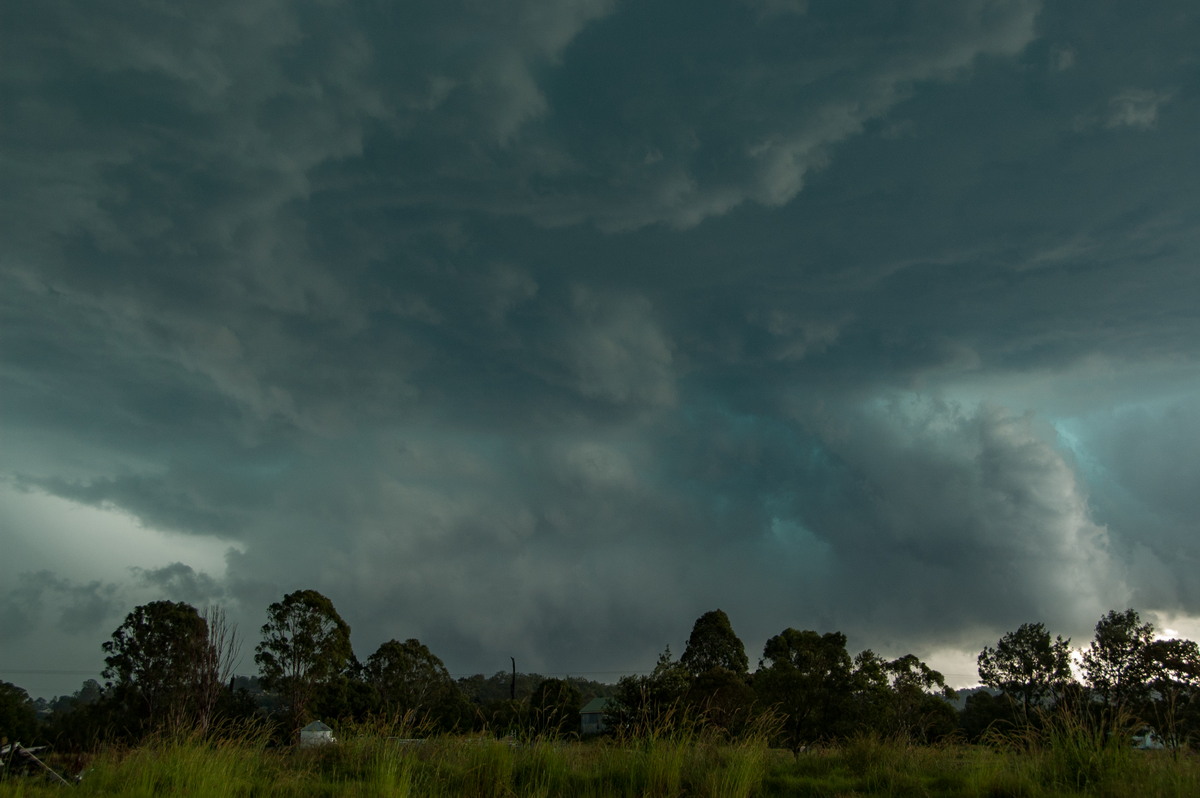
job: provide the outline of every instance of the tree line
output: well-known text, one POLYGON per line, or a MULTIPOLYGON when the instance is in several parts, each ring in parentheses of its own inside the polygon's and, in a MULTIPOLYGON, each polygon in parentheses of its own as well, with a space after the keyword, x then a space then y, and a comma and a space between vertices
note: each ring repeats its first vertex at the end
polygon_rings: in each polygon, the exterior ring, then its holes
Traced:
POLYGON ((1200 734, 1200 653, 1192 640, 1161 640, 1135 610, 1111 611, 1098 622, 1094 640, 1080 652, 1040 623, 1027 623, 979 652, 977 669, 985 690, 973 691, 960 711, 942 674, 911 654, 888 660, 868 649, 851 656, 845 634, 788 628, 768 640, 754 669, 726 614, 718 608, 696 619, 683 654, 676 659, 667 647, 650 674, 624 676, 613 686, 577 678, 557 679, 505 671, 453 680, 442 661, 417 639, 385 641, 362 663, 353 654, 349 627, 328 598, 315 590, 298 590, 270 605, 254 654, 257 677, 233 676, 240 651, 240 637, 219 609, 202 612, 184 602, 158 601, 136 607, 103 645, 105 685, 89 680, 77 694, 37 706, 20 687, 0 681, 0 739, 28 741, 43 738, 67 748, 84 748, 115 739, 132 743, 155 731, 217 732, 235 722, 265 720, 275 724, 281 741, 294 739, 296 731, 311 719, 382 722, 427 733, 462 731, 551 735, 578 733, 581 706, 594 697, 606 697, 605 722, 612 733, 633 735, 705 728, 736 736, 751 728, 770 733, 774 744, 796 749, 865 732, 928 743, 954 734, 978 741, 991 729, 1038 726, 1049 712, 1064 707, 1105 718, 1139 719, 1180 744, 1200 734))
POLYGON ((1200 740, 1200 649, 1193 640, 1160 638, 1152 624, 1143 621, 1134 609, 1107 612, 1097 623, 1093 640, 1084 650, 1072 650, 1069 639, 1053 636, 1042 623, 1028 623, 1004 635, 995 646, 984 647, 977 660, 981 682, 997 694, 979 693, 969 698, 963 711, 965 727, 977 735, 997 724, 1019 727, 1039 726, 1052 710, 1065 708, 1100 720, 1100 726, 1110 728, 1143 725, 1154 728, 1166 745, 1181 746, 1200 740))

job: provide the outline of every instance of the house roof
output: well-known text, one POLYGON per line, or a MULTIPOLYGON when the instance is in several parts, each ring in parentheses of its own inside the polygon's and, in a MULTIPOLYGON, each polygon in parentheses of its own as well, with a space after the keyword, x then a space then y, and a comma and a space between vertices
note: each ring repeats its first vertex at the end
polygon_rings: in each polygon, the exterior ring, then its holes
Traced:
POLYGON ((580 710, 581 713, 594 713, 603 712, 612 699, 601 697, 593 699, 580 710))
POLYGON ((332 731, 332 728, 320 721, 315 721, 302 728, 301 731, 314 732, 319 732, 332 731))

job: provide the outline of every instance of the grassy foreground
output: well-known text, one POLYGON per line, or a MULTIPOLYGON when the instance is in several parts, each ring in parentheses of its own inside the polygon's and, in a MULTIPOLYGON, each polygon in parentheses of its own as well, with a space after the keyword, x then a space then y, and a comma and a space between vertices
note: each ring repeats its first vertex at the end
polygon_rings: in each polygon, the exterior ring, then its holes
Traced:
POLYGON ((90 795, 153 796, 468 796, 485 798, 503 796, 710 796, 722 798, 761 796, 973 796, 988 798, 1074 795, 1103 796, 1200 796, 1200 762, 1195 755, 1134 751, 1122 746, 1060 740, 1041 747, 953 745, 918 748, 865 735, 842 746, 798 754, 769 749, 761 739, 721 743, 701 738, 652 738, 632 741, 560 742, 540 739, 520 746, 488 738, 448 737, 413 746, 362 732, 332 747, 302 750, 269 748, 263 738, 247 735, 235 741, 164 740, 132 750, 108 750, 92 759, 77 786, 56 785, 40 778, 21 777, 0 781, 0 796, 90 795))

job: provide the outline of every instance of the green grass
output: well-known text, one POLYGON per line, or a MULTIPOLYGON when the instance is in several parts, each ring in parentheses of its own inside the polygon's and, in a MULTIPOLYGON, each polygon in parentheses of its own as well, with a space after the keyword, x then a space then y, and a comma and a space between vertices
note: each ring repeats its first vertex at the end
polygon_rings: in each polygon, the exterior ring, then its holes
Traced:
POLYGON ((670 798, 674 796, 737 798, 776 796, 847 798, 854 796, 964 796, 980 798, 1041 798, 1045 796, 1200 796, 1200 760, 1195 755, 1132 751, 1119 736, 1092 733, 1067 721, 1036 736, 998 738, 989 745, 913 746, 871 735, 798 754, 768 748, 761 736, 731 741, 704 734, 660 735, 620 741, 531 740, 519 745, 487 737, 446 737, 408 745, 387 739, 384 728, 341 729, 339 744, 316 749, 271 748, 265 735, 248 732, 231 741, 207 741, 197 738, 155 740, 139 748, 103 750, 90 761, 78 786, 56 785, 42 778, 14 777, 0 782, 0 797, 57 795, 253 797, 284 796, 485 796, 670 798))

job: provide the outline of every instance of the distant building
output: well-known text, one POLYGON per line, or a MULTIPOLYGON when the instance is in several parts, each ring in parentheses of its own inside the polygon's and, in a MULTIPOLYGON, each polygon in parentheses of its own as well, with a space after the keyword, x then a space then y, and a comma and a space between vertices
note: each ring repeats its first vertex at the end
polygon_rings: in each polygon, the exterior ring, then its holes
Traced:
POLYGON ((300 746, 304 747, 325 745, 335 743, 336 739, 333 736, 333 730, 327 725, 319 721, 314 721, 300 730, 300 746))
POLYGON ((607 729, 604 718, 606 709, 611 699, 607 698, 594 698, 580 710, 581 725, 580 729, 581 735, 585 735, 601 733, 607 729))

